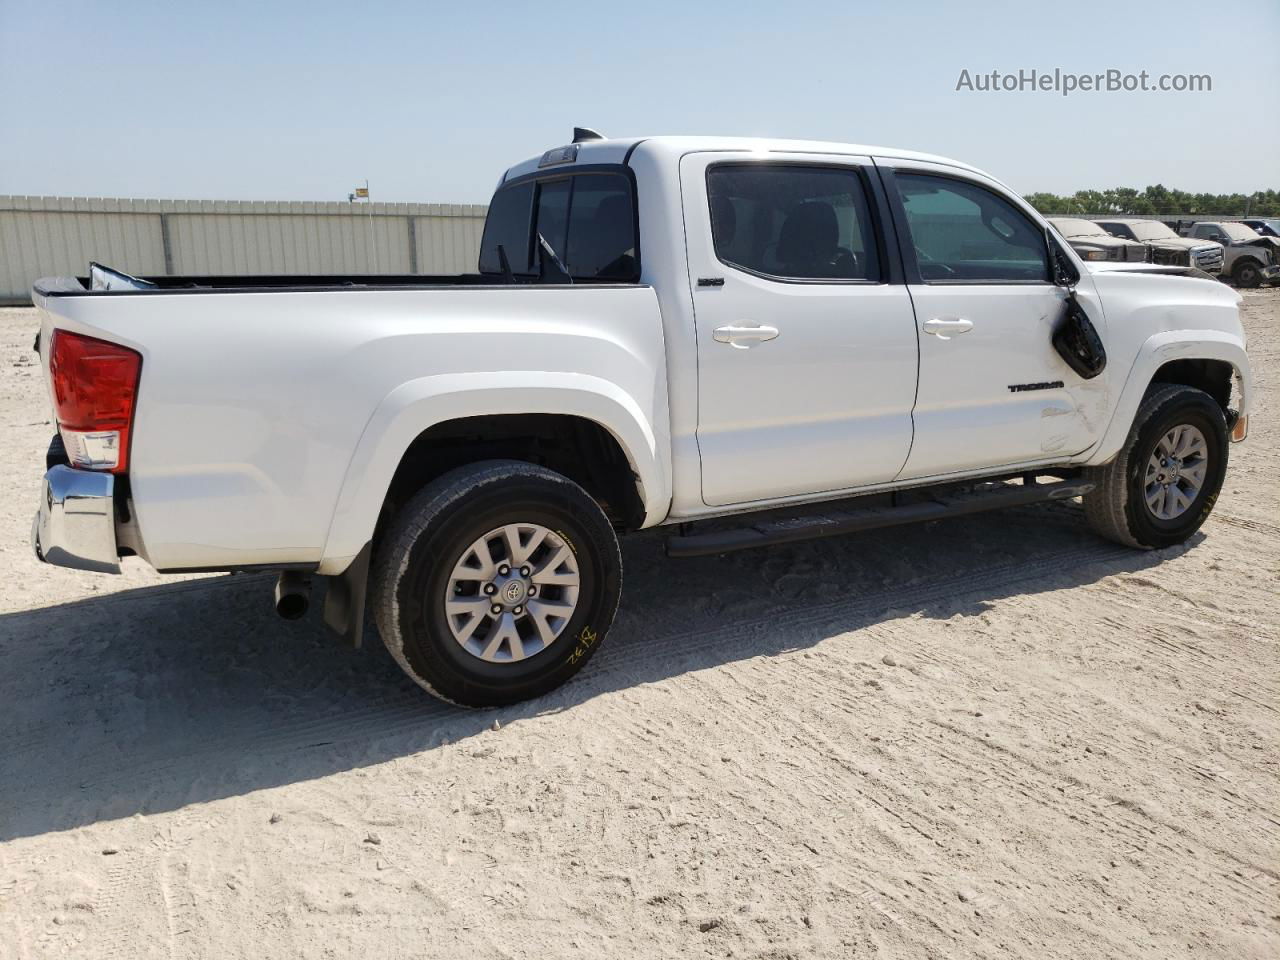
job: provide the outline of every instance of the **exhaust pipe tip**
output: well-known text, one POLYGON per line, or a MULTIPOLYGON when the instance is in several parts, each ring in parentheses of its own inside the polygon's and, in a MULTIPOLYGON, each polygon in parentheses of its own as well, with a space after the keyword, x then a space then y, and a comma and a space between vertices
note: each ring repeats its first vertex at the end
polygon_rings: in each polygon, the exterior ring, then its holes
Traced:
POLYGON ((309 578, 293 571, 282 571, 278 577, 274 591, 274 600, 276 613, 285 620, 297 620, 305 616, 309 607, 311 585, 309 578))

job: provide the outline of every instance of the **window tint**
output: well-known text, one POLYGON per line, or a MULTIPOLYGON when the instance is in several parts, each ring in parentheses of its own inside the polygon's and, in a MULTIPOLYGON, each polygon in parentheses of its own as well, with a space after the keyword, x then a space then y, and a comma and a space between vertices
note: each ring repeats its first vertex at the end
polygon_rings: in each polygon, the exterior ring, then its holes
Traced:
POLYGON ((502 244, 512 270, 516 272, 527 272, 530 254, 530 221, 534 184, 531 182, 501 189, 496 192, 489 206, 484 229, 479 260, 479 270, 483 273, 501 273, 502 269, 497 247, 502 244))
MULTIPOLYGON (((552 248, 562 261, 566 261, 566 245, 569 217, 569 207, 572 189, 572 180, 568 178, 562 180, 540 183, 537 195, 537 210, 535 222, 535 230, 552 248)), ((534 259, 528 266, 536 270, 538 253, 536 239, 533 248, 534 259)))
POLYGON ((901 172, 895 174, 922 278, 926 281, 1048 281, 1049 275, 1045 238, 1042 229, 1009 202, 984 188, 948 178, 901 172))
POLYGON ((491 202, 481 245, 480 272, 501 273, 497 244, 503 244, 513 273, 528 276, 538 272, 540 254, 533 237, 539 233, 559 256, 574 279, 638 280, 637 230, 630 180, 623 174, 583 174, 501 188, 491 202))
POLYGON ((635 279, 638 274, 636 222, 629 181, 625 176, 612 174, 581 175, 574 179, 569 232, 566 248, 555 248, 565 259, 570 274, 576 278, 588 279, 592 278, 624 280, 635 279))
POLYGON ((747 165, 722 165, 709 168, 707 178, 713 239, 717 256, 726 263, 763 274, 793 279, 880 280, 881 271, 865 188, 856 170, 759 163, 747 165))

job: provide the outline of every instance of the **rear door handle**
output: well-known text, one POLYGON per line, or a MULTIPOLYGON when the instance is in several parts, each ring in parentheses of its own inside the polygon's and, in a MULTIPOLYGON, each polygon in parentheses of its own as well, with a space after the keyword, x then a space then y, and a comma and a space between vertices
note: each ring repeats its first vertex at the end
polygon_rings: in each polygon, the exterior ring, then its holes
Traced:
POLYGON ((776 327, 765 325, 727 325, 713 329, 713 337, 716 342, 727 343, 738 349, 748 349, 752 342, 758 343, 774 339, 779 335, 779 331, 776 327))
POLYGON ((922 327, 925 333, 932 334, 943 340, 947 340, 954 336, 967 332, 973 328, 973 323, 967 319, 959 318, 931 318, 923 323, 922 327))

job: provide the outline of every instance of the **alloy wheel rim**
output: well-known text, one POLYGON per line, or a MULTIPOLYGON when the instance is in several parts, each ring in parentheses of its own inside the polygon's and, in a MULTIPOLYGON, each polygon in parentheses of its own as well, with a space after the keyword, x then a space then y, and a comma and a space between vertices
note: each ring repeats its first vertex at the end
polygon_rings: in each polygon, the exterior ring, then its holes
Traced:
POLYGON ((1181 424, 1171 428, 1159 439, 1148 461, 1144 478, 1144 494, 1147 507, 1156 518, 1162 520, 1174 520, 1186 513, 1197 499, 1204 485, 1207 474, 1208 454, 1206 439, 1200 429, 1188 424, 1181 424))
POLYGON ((517 522, 494 528, 472 542, 455 562, 445 587, 443 602, 445 619, 456 642, 470 655, 490 663, 514 663, 529 659, 551 646, 564 630, 577 607, 582 580, 576 555, 561 535, 540 524, 517 522))

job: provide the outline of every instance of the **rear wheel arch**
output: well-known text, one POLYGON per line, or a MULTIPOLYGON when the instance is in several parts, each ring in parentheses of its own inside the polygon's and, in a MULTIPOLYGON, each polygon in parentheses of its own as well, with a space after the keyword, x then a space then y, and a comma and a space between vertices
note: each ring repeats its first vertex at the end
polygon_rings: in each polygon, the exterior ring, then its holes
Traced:
POLYGON ((591 495, 618 529, 637 529, 643 524, 645 513, 643 484, 635 463, 620 439, 609 428, 590 418, 571 414, 509 413, 456 418, 438 422, 421 431, 405 449, 389 484, 379 522, 379 528, 421 488, 451 470, 479 461, 506 460, 534 463, 572 480, 591 495))
MULTIPOLYGON (((650 409, 620 385, 590 375, 519 371, 428 377, 403 384, 388 394, 373 412, 348 463, 325 543, 320 573, 338 573, 384 526, 388 510, 403 502, 411 470, 405 467, 407 453, 411 462, 427 442, 447 440, 449 464, 454 466, 488 457, 523 460, 537 464, 549 464, 545 450, 529 451, 527 425, 513 424, 520 417, 556 419, 561 424, 578 424, 577 435, 602 441, 589 449, 602 450, 612 483, 600 483, 599 458, 559 456, 551 467, 576 480, 582 478, 591 491, 609 503, 611 518, 626 530, 660 522, 670 505, 671 481, 665 409, 650 409), (469 453, 461 453, 457 427, 461 424, 484 427, 476 433, 484 443, 469 453)), ((415 473, 419 487, 440 471, 427 465, 415 473)), ((536 439, 546 440, 546 421, 535 425, 536 439)), ((556 426, 549 431, 561 440, 570 430, 556 426)), ((561 442, 561 452, 573 447, 561 442)))

